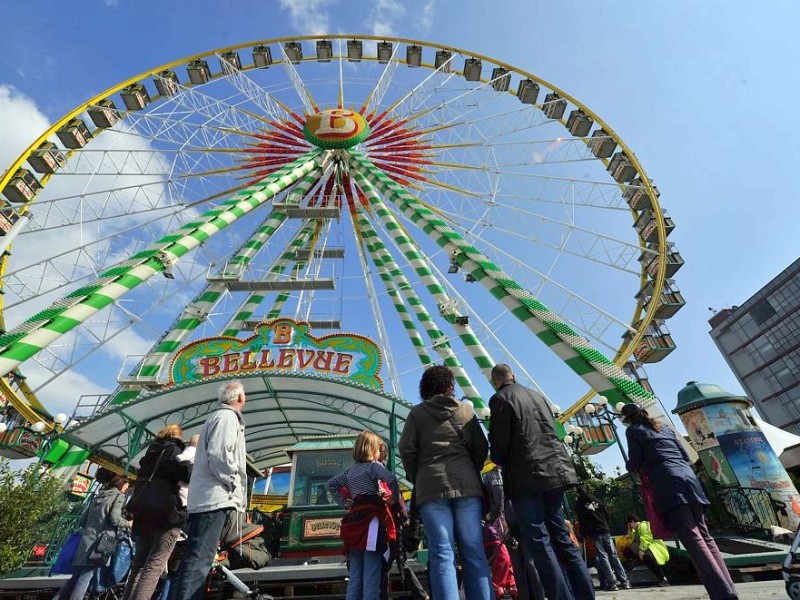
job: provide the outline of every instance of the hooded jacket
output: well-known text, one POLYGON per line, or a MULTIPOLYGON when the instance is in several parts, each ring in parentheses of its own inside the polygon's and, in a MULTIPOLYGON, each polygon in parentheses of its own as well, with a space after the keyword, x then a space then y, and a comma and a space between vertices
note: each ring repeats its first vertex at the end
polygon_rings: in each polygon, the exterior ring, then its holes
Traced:
POLYGON ((179 481, 189 481, 191 474, 191 464, 179 462, 177 458, 186 447, 181 440, 173 438, 156 439, 150 446, 141 461, 137 480, 128 509, 134 516, 133 531, 137 534, 145 530, 174 528, 183 526, 186 518, 186 512, 179 494, 179 481), (143 507, 150 507, 150 510, 143 510, 138 515, 135 509, 137 505, 143 507))
POLYGON ((399 452, 408 478, 414 485, 415 501, 418 506, 434 500, 464 497, 482 497, 483 493, 479 472, 487 457, 488 444, 480 424, 472 408, 449 396, 436 395, 411 408, 399 442, 399 452), (455 428, 461 429, 466 445, 455 428))
POLYGON ((84 513, 80 522, 82 528, 80 541, 76 550, 72 565, 76 567, 99 566, 89 560, 92 549, 99 537, 106 531, 116 534, 121 530, 128 528, 128 521, 122 516, 122 509, 125 502, 125 495, 114 487, 105 487, 95 493, 89 506, 84 513))
POLYGON ((577 499, 575 505, 575 511, 580 525, 580 529, 583 534, 589 536, 610 533, 609 517, 606 509, 600 501, 593 495, 584 491, 579 490, 577 499))
POLYGON ((247 490, 245 435, 245 426, 241 413, 228 406, 221 406, 206 422, 201 431, 196 451, 195 460, 189 487, 188 508, 189 514, 224 509, 234 509, 239 512, 245 511, 247 490))
POLYGON ((555 434, 554 418, 544 398, 539 394, 515 382, 506 382, 490 399, 491 424, 490 431, 491 455, 493 462, 502 467, 506 496, 512 499, 524 496, 531 496, 577 484, 578 479, 565 447, 555 434))

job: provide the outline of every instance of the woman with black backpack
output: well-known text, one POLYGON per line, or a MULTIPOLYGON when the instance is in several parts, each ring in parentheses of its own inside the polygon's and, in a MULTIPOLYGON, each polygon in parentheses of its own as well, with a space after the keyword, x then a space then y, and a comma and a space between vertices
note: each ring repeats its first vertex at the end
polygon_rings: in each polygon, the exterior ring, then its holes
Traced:
POLYGON ((182 430, 179 424, 169 424, 160 431, 142 459, 134 491, 126 507, 133 519, 133 534, 136 544, 131 570, 122 600, 149 600, 153 594, 159 579, 180 535, 187 513, 179 494, 180 482, 189 480, 191 473, 191 462, 178 460, 186 445, 181 441, 182 430))

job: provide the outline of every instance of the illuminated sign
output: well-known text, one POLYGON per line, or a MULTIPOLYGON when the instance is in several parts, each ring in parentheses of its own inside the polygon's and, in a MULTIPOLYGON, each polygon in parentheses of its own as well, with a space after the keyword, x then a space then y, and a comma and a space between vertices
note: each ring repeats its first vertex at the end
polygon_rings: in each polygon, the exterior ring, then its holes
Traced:
POLYGON ((207 338, 188 345, 175 355, 170 372, 171 381, 176 384, 199 381, 220 376, 245 375, 256 373, 308 372, 343 379, 378 389, 382 389, 382 382, 378 374, 381 366, 381 354, 376 344, 364 336, 340 333, 317 337, 311 335, 308 323, 296 321, 288 317, 258 324, 255 328, 255 335, 245 339, 230 337, 207 338))

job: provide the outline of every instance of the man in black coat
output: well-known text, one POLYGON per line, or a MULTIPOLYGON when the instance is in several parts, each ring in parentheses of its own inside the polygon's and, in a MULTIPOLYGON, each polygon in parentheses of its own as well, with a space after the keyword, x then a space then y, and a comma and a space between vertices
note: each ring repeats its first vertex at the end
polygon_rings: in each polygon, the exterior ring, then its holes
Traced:
POLYGON ((492 369, 491 380, 496 392, 490 400, 491 425, 489 435, 491 458, 495 464, 502 467, 506 495, 512 500, 525 547, 532 555, 549 600, 590 600, 594 598, 593 584, 580 552, 571 540, 563 512, 563 498, 565 489, 578 484, 578 479, 563 443, 556 437, 553 415, 545 398, 540 394, 516 383, 514 374, 508 365, 498 364, 492 369), (559 563, 560 558, 570 579, 571 591, 559 563))

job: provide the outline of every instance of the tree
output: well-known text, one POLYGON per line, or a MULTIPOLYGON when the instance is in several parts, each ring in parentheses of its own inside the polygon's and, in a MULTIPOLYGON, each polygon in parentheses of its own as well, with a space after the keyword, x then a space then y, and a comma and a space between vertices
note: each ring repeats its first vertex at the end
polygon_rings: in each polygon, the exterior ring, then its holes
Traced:
POLYGON ((49 537, 59 516, 68 509, 62 482, 48 475, 42 474, 40 467, 36 462, 24 470, 14 470, 9 460, 0 458, 0 577, 21 567, 29 556, 35 544, 49 537))

